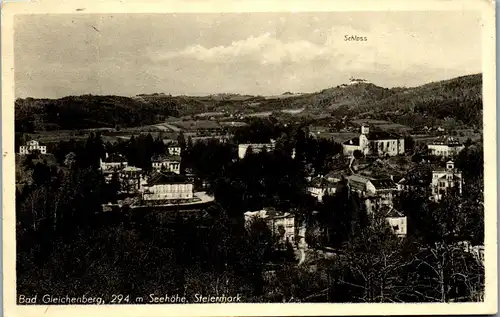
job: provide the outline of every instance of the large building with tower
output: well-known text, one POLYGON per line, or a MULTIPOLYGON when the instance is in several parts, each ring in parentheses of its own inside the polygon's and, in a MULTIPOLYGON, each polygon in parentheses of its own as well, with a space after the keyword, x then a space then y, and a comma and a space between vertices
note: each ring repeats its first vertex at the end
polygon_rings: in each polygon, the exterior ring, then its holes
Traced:
POLYGON ((364 155, 393 156, 403 154, 405 150, 404 145, 404 139, 402 136, 384 131, 370 131, 368 125, 361 125, 361 133, 359 136, 344 142, 342 145, 344 155, 349 156, 353 156, 355 151, 358 150, 364 155))

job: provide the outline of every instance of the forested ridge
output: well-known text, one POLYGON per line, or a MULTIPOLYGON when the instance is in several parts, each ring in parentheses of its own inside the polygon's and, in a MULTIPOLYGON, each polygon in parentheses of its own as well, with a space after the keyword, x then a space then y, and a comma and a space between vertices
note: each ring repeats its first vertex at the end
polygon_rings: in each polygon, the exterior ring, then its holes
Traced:
POLYGON ((450 124, 466 128, 482 128, 482 74, 475 74, 432 83, 412 88, 383 88, 370 83, 341 87, 328 88, 320 92, 289 97, 285 99, 267 99, 260 97, 249 97, 238 100, 226 100, 221 98, 176 96, 158 94, 133 97, 85 95, 81 96, 70 96, 58 99, 39 99, 29 98, 16 100, 15 108, 16 132, 28 132, 44 130, 129 127, 154 124, 164 121, 167 117, 178 117, 211 111, 227 110, 231 112, 248 111, 268 111, 297 108, 305 108, 305 113, 318 114, 330 113, 334 115, 387 120, 414 127, 450 124))

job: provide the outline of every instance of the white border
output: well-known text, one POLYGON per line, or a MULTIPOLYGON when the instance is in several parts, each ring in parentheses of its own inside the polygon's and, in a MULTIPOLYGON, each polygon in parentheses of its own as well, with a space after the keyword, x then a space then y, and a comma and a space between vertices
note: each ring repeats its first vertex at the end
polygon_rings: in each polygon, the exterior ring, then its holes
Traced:
POLYGON ((490 314, 497 312, 497 233, 496 130, 495 23, 495 3, 483 0, 467 1, 458 0, 450 1, 407 0, 389 1, 358 0, 342 1, 319 1, 315 0, 301 1, 249 1, 245 0, 227 1, 143 1, 139 2, 127 1, 99 1, 79 0, 75 1, 42 1, 30 3, 2 3, 2 114, 3 230, 4 316, 39 316, 43 314, 50 316, 108 316, 113 313, 119 316, 242 316, 329 315, 395 315, 416 314, 420 315, 443 314, 490 314), (483 74, 485 186, 485 235, 486 291, 484 303, 436 304, 218 304, 98 306, 16 306, 15 301, 16 290, 15 258, 15 202, 14 107, 13 18, 15 14, 43 14, 70 13, 74 14, 109 13, 237 12, 272 12, 369 11, 388 11, 453 11, 472 10, 481 11, 483 18, 483 74))

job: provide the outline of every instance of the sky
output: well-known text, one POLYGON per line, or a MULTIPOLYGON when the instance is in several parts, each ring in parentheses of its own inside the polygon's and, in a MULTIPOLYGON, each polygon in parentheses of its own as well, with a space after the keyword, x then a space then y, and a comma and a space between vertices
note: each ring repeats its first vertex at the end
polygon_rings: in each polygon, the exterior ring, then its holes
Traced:
POLYGON ((287 92, 312 92, 347 83, 350 77, 363 78, 382 87, 416 86, 430 82, 481 72, 481 17, 477 12, 392 12, 253 13, 195 14, 88 14, 16 15, 14 34, 15 77, 16 98, 51 98, 87 94, 132 96, 143 93, 162 93, 176 95, 205 95, 221 93, 234 93, 260 95, 275 95, 287 92), (366 37, 366 41, 346 41, 346 36, 366 37))

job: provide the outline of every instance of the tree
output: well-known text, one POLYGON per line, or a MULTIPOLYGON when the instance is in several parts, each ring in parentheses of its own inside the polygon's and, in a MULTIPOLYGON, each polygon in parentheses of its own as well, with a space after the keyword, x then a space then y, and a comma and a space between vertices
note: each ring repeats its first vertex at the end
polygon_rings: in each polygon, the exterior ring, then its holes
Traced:
POLYGON ((360 159, 363 157, 363 153, 359 150, 355 150, 353 153, 354 158, 359 160, 360 159))
POLYGON ((352 298, 356 301, 363 302, 401 302, 400 296, 405 292, 411 290, 411 287, 405 285, 406 279, 402 273, 405 267, 412 263, 411 258, 406 257, 402 251, 404 245, 404 241, 397 238, 389 227, 384 218, 375 217, 369 225, 359 231, 347 244, 341 257, 342 265, 342 272, 340 278, 334 283, 337 285, 352 298))
POLYGON ((457 301, 461 302, 474 301, 478 301, 482 299, 484 292, 484 265, 470 253, 466 251, 460 245, 454 244, 438 243, 423 248, 415 257, 415 265, 413 268, 417 274, 416 286, 413 291, 416 295, 420 296, 421 301, 446 302, 457 301), (421 279, 425 278, 425 284, 421 279))
POLYGON ((412 153, 416 150, 415 149, 416 144, 414 139, 409 135, 408 135, 404 137, 404 147, 405 153, 412 153))
POLYGON ((73 168, 76 162, 76 154, 74 152, 70 152, 65 156, 64 165, 66 165, 69 169, 73 168))
POLYGON ((184 151, 186 148, 186 140, 183 132, 181 132, 183 131, 179 132, 179 134, 177 138, 178 143, 180 146, 182 151, 184 151))

